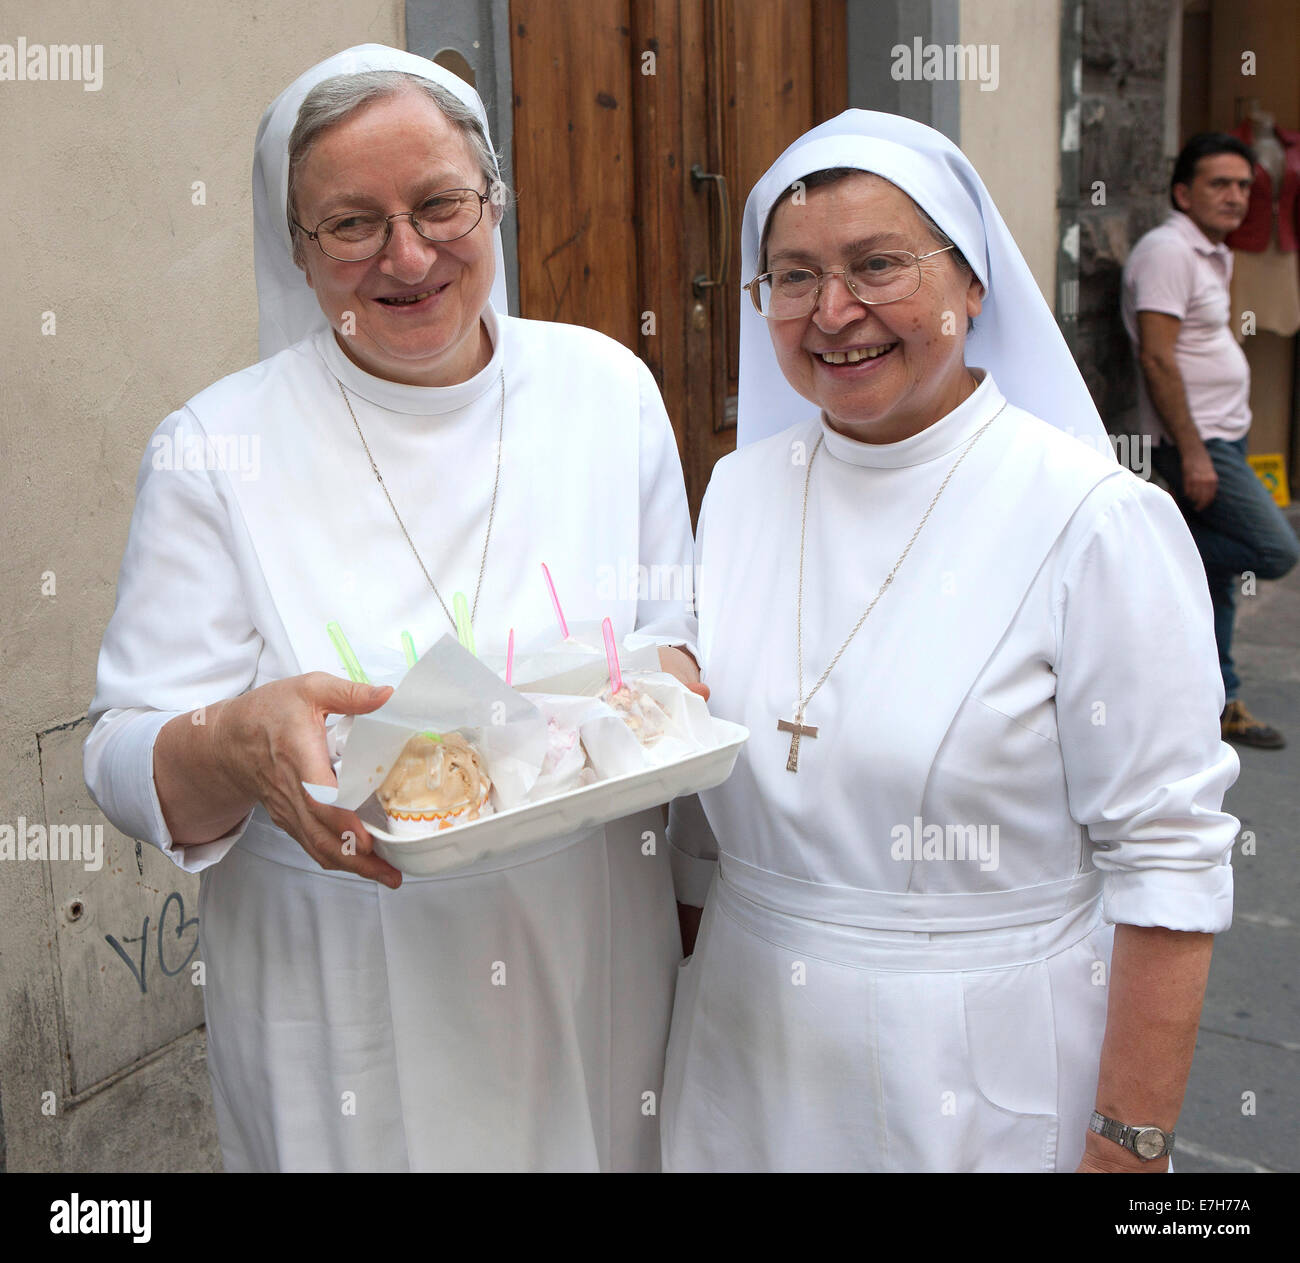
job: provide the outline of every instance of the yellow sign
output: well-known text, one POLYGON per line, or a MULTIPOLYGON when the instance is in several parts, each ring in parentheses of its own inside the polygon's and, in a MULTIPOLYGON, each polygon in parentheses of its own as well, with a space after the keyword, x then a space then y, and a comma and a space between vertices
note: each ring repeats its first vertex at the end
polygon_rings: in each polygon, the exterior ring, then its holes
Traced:
POLYGON ((1290 502, 1286 471, 1286 463, 1283 455, 1279 453, 1252 455, 1247 457, 1249 463, 1279 507, 1287 507, 1290 502))

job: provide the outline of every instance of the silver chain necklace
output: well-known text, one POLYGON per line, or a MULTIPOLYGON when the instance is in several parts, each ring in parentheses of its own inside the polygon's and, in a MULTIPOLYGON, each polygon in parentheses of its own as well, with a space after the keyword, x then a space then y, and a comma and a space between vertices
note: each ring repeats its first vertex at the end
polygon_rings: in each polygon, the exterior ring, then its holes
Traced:
MULTIPOLYGON (((336 381, 370 463, 373 472, 389 504, 395 518, 425 577, 447 616, 454 632, 456 628, 456 621, 433 581, 393 501, 362 432, 344 385, 336 375, 336 381)), ((471 624, 475 621, 497 501, 502 458, 505 393, 504 372, 503 367, 500 373, 500 402, 495 477, 489 515, 471 613, 471 624)))
POLYGON ((791 733, 791 743, 786 769, 797 774, 800 737, 817 738, 818 728, 802 723, 807 705, 822 686, 895 577, 955 472, 975 444, 1006 406, 1005 401, 1001 408, 973 435, 947 473, 908 542, 874 597, 837 651, 829 664, 807 695, 803 695, 802 633, 803 580, 808 498, 813 463, 825 436, 819 436, 807 465, 803 498, 799 562, 796 625, 797 647, 797 691, 794 721, 778 719, 778 731, 791 733))

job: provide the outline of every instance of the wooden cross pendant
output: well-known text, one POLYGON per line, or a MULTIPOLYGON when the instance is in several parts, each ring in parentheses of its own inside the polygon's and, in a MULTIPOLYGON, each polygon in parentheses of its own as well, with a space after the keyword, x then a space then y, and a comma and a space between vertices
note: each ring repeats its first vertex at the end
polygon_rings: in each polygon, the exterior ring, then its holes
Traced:
POLYGON ((778 720, 778 731, 792 733, 789 754, 786 767, 788 771, 798 773, 798 758, 800 739, 804 736, 815 739, 818 735, 818 729, 814 726, 809 726, 801 724, 802 716, 801 712, 795 721, 778 720))

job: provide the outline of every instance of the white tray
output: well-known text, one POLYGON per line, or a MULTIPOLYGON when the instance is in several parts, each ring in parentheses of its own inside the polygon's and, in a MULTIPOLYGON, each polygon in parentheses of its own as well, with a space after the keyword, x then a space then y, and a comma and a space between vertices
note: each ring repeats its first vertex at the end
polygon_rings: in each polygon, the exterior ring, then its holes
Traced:
POLYGON ((357 812, 375 841, 375 852, 406 874, 425 876, 475 863, 490 855, 501 854, 543 840, 583 830, 719 785, 728 778, 749 732, 744 726, 712 717, 716 745, 671 764, 611 778, 560 794, 538 803, 523 805, 419 839, 396 838, 382 826, 386 819, 373 796, 357 812))

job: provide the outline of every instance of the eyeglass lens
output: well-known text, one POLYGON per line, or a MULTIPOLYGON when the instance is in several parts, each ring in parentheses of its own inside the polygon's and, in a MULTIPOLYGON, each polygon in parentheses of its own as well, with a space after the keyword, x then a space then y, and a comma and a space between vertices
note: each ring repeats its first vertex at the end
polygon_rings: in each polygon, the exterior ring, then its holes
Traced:
MULTIPOLYGON (((391 231, 391 219, 374 213, 350 212, 324 221, 317 229, 317 238, 323 250, 332 257, 346 261, 358 261, 378 253, 386 243, 391 231)), ((478 193, 471 190, 448 190, 428 200, 410 215, 416 230, 429 241, 446 242, 460 238, 474 229, 482 217, 483 202, 478 193)))
POLYGON ((786 269, 769 274, 756 286, 761 314, 779 319, 806 315, 815 307, 826 277, 841 274, 854 296, 872 304, 898 301, 916 292, 921 282, 920 264, 912 254, 881 253, 865 257, 842 271, 834 270, 821 274, 804 268, 786 269))

